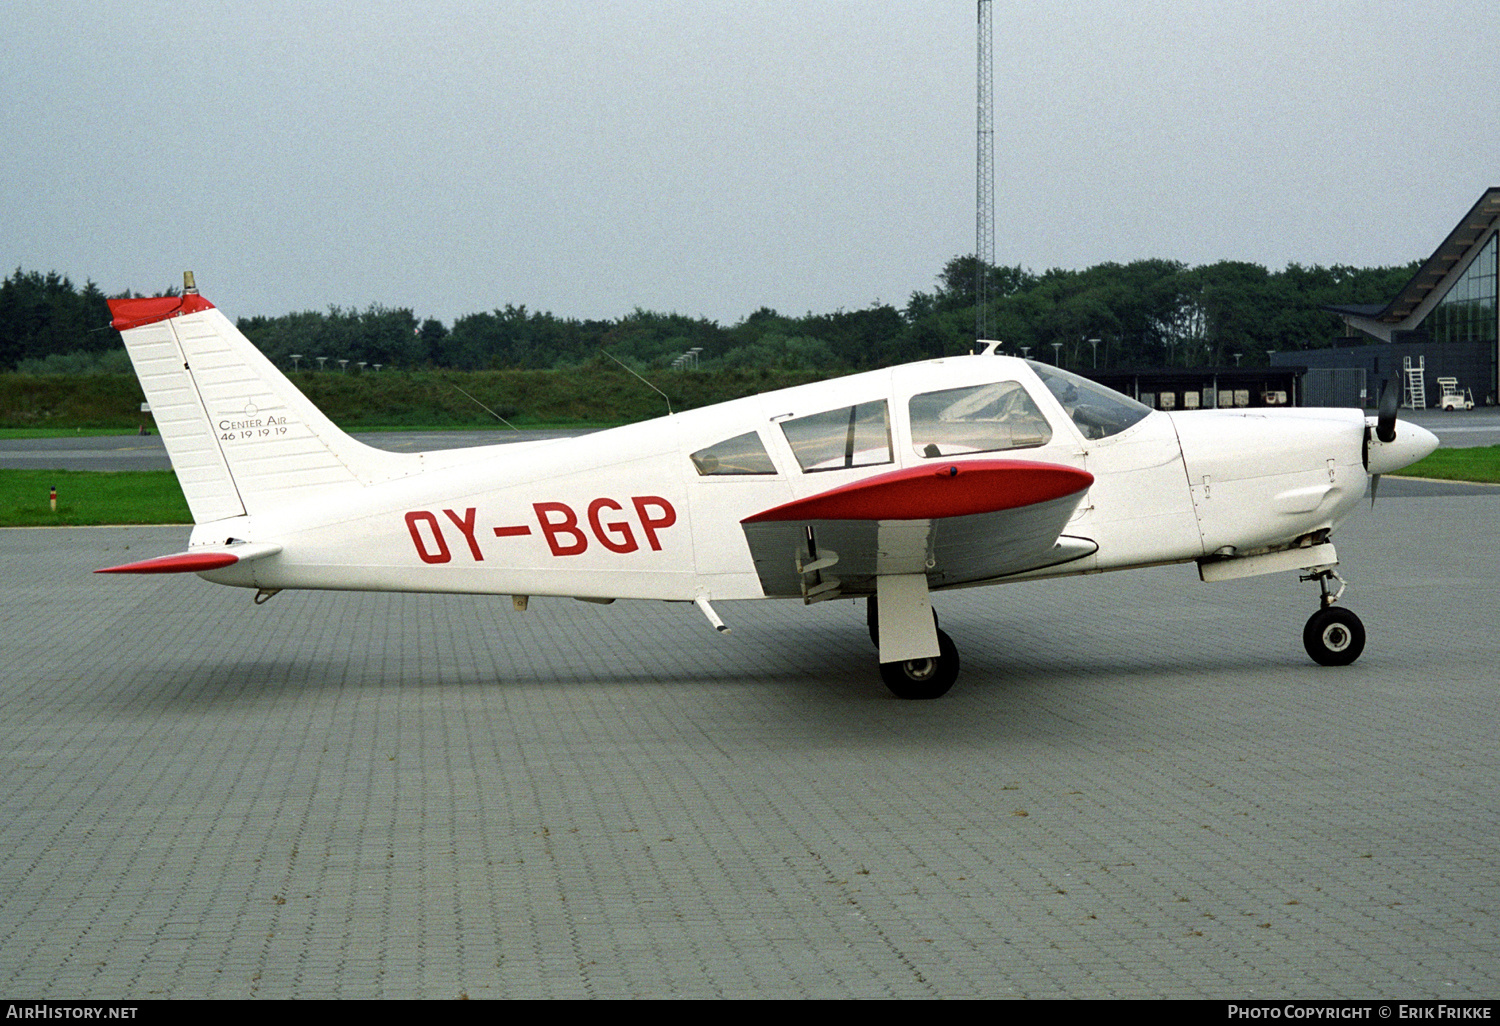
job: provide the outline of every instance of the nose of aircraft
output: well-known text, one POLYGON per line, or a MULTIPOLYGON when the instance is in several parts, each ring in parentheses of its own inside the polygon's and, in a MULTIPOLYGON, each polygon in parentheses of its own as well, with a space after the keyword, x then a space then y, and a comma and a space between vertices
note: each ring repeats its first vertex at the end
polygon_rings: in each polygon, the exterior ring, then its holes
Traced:
POLYGON ((1367 431, 1366 469, 1373 475, 1389 473, 1402 469, 1426 457, 1438 447, 1438 438, 1430 431, 1420 426, 1406 422, 1396 422, 1396 438, 1389 442, 1380 442, 1374 431, 1375 420, 1371 418, 1368 422, 1371 426, 1367 431))

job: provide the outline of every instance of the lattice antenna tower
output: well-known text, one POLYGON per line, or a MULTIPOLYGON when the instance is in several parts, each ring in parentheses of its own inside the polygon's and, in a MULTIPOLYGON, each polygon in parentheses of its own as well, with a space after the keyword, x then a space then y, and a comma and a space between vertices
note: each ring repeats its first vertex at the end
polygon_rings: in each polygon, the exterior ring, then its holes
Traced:
POLYGON ((975 338, 980 340, 989 338, 989 270, 995 259, 994 192, 994 152, 992 18, 991 0, 978 0, 977 147, 975 305, 975 338))

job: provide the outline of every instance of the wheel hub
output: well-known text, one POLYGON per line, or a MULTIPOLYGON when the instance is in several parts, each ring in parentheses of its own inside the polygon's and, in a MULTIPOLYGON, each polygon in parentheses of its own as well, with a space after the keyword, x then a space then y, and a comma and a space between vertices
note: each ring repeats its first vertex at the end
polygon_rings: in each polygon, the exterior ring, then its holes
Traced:
POLYGON ((933 677, 937 668, 937 661, 932 658, 908 661, 903 664, 903 668, 907 677, 914 681, 925 681, 933 677))
POLYGON ((1341 652, 1347 649, 1352 639, 1350 632, 1341 624, 1331 624, 1323 630, 1322 639, 1324 644, 1331 652, 1341 652))

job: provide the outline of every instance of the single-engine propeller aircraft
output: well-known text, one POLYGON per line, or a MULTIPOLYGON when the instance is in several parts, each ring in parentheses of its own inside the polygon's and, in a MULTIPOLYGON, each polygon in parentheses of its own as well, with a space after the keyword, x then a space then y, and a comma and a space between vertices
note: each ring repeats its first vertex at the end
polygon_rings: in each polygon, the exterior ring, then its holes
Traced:
POLYGON ((884 682, 900 698, 934 698, 947 692, 960 672, 957 646, 937 625, 929 596, 944 589, 1193 561, 1210 582, 1281 571, 1301 571, 1321 588, 1321 601, 1304 629, 1304 647, 1322 665, 1349 664, 1366 641, 1360 619, 1336 602, 1344 590, 1331 534, 1385 474, 1420 460, 1438 445, 1431 432, 1396 420, 1395 394, 1384 395, 1377 418, 1352 409, 1270 409, 1162 413, 1060 368, 1000 354, 987 342, 979 355, 944 358, 766 393, 585 436, 405 455, 379 450, 352 439, 330 421, 196 290, 190 273, 182 296, 109 301, 196 523, 185 552, 101 570, 108 573, 194 573, 214 583, 255 589, 257 604, 286 588, 509 594, 523 611, 530 596, 561 596, 601 602, 624 598, 693 602, 715 629, 727 630, 711 603, 738 599, 868 597, 868 625, 884 682))

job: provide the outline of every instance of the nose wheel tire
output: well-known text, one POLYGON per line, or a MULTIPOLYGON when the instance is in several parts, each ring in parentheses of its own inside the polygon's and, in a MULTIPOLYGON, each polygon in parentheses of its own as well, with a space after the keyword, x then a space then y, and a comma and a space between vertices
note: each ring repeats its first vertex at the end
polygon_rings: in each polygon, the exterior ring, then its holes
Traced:
POLYGON ((959 658, 956 646, 945 632, 937 630, 940 653, 935 659, 923 659, 880 664, 881 678, 891 692, 899 698, 911 700, 935 699, 947 693, 955 682, 959 672, 959 658))
POLYGON ((1365 629, 1357 616, 1348 610, 1338 606, 1328 606, 1318 610, 1307 622, 1303 633, 1304 647, 1314 661, 1324 666, 1341 666, 1353 663, 1363 651, 1366 638, 1365 629))

